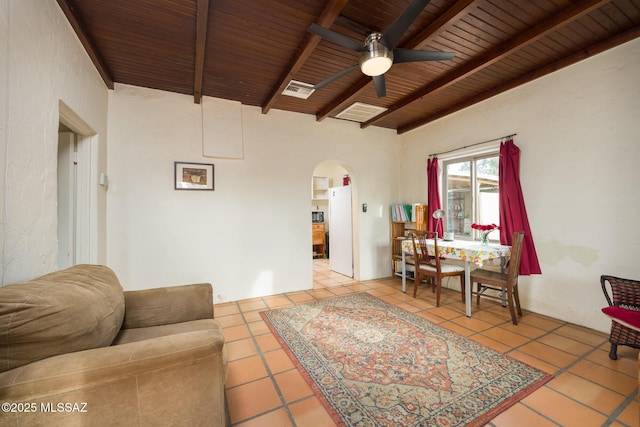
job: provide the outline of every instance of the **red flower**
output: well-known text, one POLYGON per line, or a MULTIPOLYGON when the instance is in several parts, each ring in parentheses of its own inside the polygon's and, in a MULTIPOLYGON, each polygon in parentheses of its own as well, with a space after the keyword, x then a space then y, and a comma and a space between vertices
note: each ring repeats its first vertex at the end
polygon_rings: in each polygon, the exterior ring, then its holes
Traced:
POLYGON ((489 225, 485 225, 474 223, 470 226, 474 229, 481 231, 491 231, 495 229, 499 229, 501 228, 497 225, 493 223, 489 225))

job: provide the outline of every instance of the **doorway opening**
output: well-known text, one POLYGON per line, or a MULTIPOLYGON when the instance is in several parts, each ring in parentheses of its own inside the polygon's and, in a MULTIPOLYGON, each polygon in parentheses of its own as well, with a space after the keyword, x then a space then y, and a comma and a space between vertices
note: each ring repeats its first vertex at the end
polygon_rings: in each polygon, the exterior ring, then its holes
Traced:
POLYGON ((358 266, 357 227, 357 211, 352 207, 357 205, 357 192, 354 178, 348 169, 334 161, 327 161, 318 164, 313 171, 311 208, 312 214, 312 246, 313 280, 314 288, 341 285, 355 281, 359 276, 358 266), (320 229, 324 235, 320 238, 320 229), (322 243, 323 247, 318 246, 322 243))
POLYGON ((94 154, 96 150, 92 150, 92 143, 96 134, 89 126, 64 104, 59 102, 60 116, 58 128, 57 196, 58 212, 58 270, 82 263, 96 263, 95 257, 96 251, 91 247, 95 242, 95 220, 96 214, 94 201, 96 196, 95 191, 96 183, 92 173, 96 168, 97 159, 94 154))

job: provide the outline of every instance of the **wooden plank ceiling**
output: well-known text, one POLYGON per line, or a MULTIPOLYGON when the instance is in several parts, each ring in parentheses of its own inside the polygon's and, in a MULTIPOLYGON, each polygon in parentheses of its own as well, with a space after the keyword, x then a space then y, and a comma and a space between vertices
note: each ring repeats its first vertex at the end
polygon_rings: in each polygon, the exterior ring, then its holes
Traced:
POLYGON ((396 63, 386 73, 386 97, 377 97, 371 78, 356 70, 316 91, 307 100, 281 94, 292 79, 313 85, 346 68, 358 64, 358 54, 306 31, 314 23, 363 43, 369 31, 385 32, 413 1, 405 0, 57 0, 108 87, 121 83, 192 95, 196 104, 205 96, 234 100, 261 108, 263 113, 278 109, 316 115, 317 120, 333 117, 355 102, 384 107, 386 111, 361 123, 362 128, 373 125, 405 132, 631 40, 640 37, 640 0, 432 0, 415 19, 397 45, 401 48, 454 52, 453 60, 415 63, 396 63))

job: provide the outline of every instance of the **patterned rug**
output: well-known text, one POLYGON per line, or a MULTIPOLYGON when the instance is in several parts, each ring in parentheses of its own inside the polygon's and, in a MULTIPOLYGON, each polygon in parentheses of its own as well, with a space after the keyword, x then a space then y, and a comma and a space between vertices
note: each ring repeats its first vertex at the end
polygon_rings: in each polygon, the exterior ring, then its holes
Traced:
POLYGON ((372 296, 363 293, 308 304, 262 312, 262 316, 338 425, 350 426, 481 426, 548 381, 551 376, 372 296))

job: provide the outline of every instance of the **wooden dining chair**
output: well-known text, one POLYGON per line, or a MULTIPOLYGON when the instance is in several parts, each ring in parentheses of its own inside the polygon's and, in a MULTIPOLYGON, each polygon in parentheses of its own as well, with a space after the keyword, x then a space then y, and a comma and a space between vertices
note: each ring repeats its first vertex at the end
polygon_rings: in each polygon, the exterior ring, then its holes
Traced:
POLYGON ((426 278, 432 278, 436 293, 436 306, 440 306, 440 301, 443 277, 459 276, 461 284, 462 301, 465 301, 464 287, 465 283, 464 272, 464 268, 460 266, 456 265, 442 263, 438 255, 437 234, 434 232, 421 232, 411 234, 413 244, 415 261, 415 275, 413 297, 416 298, 418 287, 422 280, 426 278), (434 256, 429 255, 428 250, 427 241, 433 238, 434 256))
POLYGON ((483 269, 477 269, 471 272, 470 276, 472 295, 477 295, 477 303, 479 306, 480 297, 483 297, 500 301, 504 305, 508 306, 513 324, 517 325, 516 311, 519 316, 523 316, 522 315, 518 291, 518 279, 524 232, 514 232, 511 250, 511 254, 506 271, 506 272, 483 269), (499 291, 498 295, 491 293, 487 293, 487 291, 499 291), (473 283, 477 283, 476 291, 473 290, 473 283))

